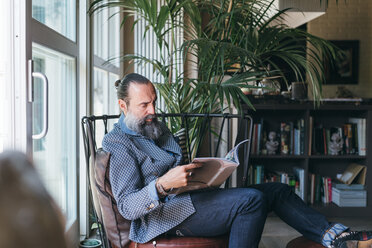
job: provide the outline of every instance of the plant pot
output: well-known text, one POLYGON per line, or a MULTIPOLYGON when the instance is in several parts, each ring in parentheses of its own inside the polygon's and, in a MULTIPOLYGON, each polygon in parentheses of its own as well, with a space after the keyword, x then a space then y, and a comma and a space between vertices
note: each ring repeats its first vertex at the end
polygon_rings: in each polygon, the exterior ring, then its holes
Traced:
POLYGON ((80 241, 79 246, 81 248, 98 248, 102 247, 102 242, 100 240, 96 239, 86 239, 82 241, 80 241))
POLYGON ((307 99, 308 89, 307 83, 301 82, 292 82, 291 86, 292 94, 292 99, 295 100, 303 100, 307 99))

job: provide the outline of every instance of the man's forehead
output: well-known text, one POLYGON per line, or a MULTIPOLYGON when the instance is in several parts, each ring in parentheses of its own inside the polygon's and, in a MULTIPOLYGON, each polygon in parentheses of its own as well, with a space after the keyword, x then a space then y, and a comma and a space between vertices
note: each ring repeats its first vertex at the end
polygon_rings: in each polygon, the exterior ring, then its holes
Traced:
POLYGON ((155 87, 153 85, 149 80, 148 83, 144 84, 145 83, 137 83, 135 82, 131 83, 128 89, 128 96, 131 98, 140 96, 144 97, 145 96, 151 96, 156 95, 155 87))

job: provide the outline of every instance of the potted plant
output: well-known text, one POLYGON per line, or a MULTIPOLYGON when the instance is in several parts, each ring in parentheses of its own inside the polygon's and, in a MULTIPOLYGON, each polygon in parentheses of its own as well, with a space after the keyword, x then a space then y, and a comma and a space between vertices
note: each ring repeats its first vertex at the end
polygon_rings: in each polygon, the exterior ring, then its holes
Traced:
POLYGON ((100 240, 96 239, 86 239, 82 241, 80 241, 79 246, 79 247, 84 248, 98 248, 102 247, 102 242, 100 240))
MULTIPOLYGON (((316 37, 302 30, 290 28, 280 22, 288 9, 279 11, 271 17, 274 0, 166 0, 164 4, 159 7, 159 1, 137 0, 96 0, 91 5, 90 12, 92 13, 103 8, 120 6, 127 13, 127 17, 136 14, 139 18, 146 19, 148 27, 144 30, 153 30, 157 40, 156 44, 161 51, 166 51, 167 56, 158 60, 150 59, 138 54, 126 55, 122 58, 137 63, 151 63, 155 71, 163 76, 165 82, 154 82, 160 94, 165 100, 166 107, 165 111, 169 113, 218 113, 229 112, 232 106, 242 113, 242 102, 253 108, 247 96, 242 93, 242 88, 257 88, 261 87, 248 82, 256 82, 269 77, 280 77, 287 83, 288 74, 294 76, 297 81, 304 81, 307 77, 312 89, 315 100, 319 102, 321 95, 321 86, 324 79, 322 57, 336 58, 337 54, 334 46, 326 40, 316 37), (177 47, 174 41, 177 28, 182 28, 187 38, 181 47, 177 47), (197 78, 189 77, 190 73, 184 72, 179 68, 184 64, 193 65, 197 70, 197 78), (177 16, 182 12, 186 18, 184 22, 177 21, 177 16), (183 53, 185 59, 181 62, 177 57, 178 53, 183 53), (172 37, 168 43, 164 38, 167 34, 172 37), (304 43, 310 44, 306 50, 304 43)), ((201 137, 200 124, 196 119, 194 127, 190 136, 195 139, 195 149, 199 147, 201 137)), ((174 132, 182 128, 177 121, 169 127, 174 132)))

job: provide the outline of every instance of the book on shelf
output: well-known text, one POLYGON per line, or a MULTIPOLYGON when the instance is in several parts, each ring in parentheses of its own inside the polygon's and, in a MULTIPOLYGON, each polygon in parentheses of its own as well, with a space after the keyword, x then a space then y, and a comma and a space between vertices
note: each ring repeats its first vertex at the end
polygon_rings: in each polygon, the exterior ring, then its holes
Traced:
POLYGON ((314 204, 315 200, 315 174, 311 173, 308 174, 309 178, 309 186, 310 188, 308 192, 309 193, 309 197, 308 200, 310 204, 314 204))
POLYGON ((304 154, 304 134, 305 130, 304 123, 304 119, 300 119, 295 122, 281 122, 280 125, 280 140, 281 154, 286 155, 286 154, 295 155, 299 155, 304 154))
POLYGON ((356 125, 356 133, 355 138, 356 136, 356 141, 358 153, 359 155, 364 156, 366 155, 366 119, 364 118, 349 118, 349 122, 350 122, 356 125))
POLYGON ((308 141, 308 155, 310 156, 312 152, 312 148, 313 134, 313 118, 311 115, 309 118, 309 134, 308 138, 309 136, 308 141))
POLYGON ((321 177, 320 175, 316 175, 315 178, 315 197, 314 202, 321 202, 322 194, 322 182, 321 177))
POLYGON ((257 154, 256 151, 256 145, 255 145, 257 141, 257 124, 253 124, 252 142, 251 147, 251 153, 252 155, 256 155, 257 154))
POLYGON ((297 167, 293 167, 293 173, 289 173, 281 171, 264 170, 266 168, 262 165, 252 165, 251 167, 253 172, 253 176, 250 176, 250 183, 253 184, 265 183, 274 182, 278 182, 288 184, 299 197, 304 200, 305 192, 305 186, 304 181, 305 173, 304 169, 297 167))
POLYGON ((264 182, 264 167, 261 165, 256 165, 254 171, 255 178, 254 183, 255 184, 260 184, 264 182))
POLYGON ((308 154, 319 155, 336 155, 345 154, 366 156, 366 146, 365 142, 366 138, 365 132, 366 118, 349 118, 349 121, 338 126, 324 127, 322 123, 318 123, 314 125, 312 116, 310 116, 309 125, 310 129, 309 136, 309 148, 311 148, 311 152, 308 154))
POLYGON ((322 203, 327 204, 331 202, 332 200, 332 187, 331 178, 327 177, 322 177, 322 182, 323 192, 322 199, 322 203))
POLYGON ((337 177, 338 180, 348 185, 349 185, 354 182, 360 184, 365 185, 365 183, 367 168, 366 166, 355 163, 350 163, 352 164, 349 164, 343 173, 337 177))
POLYGON ((310 204, 319 203, 329 204, 332 200, 332 187, 333 189, 332 181, 330 177, 324 177, 320 175, 311 173, 309 173, 309 183, 308 200, 310 204))
POLYGON ((339 189, 357 190, 361 190, 365 189, 365 186, 362 184, 351 184, 347 185, 349 184, 339 183, 334 183, 333 182, 332 187, 339 189))
POLYGON ((300 125, 299 123, 299 130, 300 136, 298 140, 299 145, 300 149, 299 155, 300 154, 305 154, 305 121, 302 117, 299 121, 300 125))
POLYGON ((283 122, 281 123, 280 124, 280 154, 285 155, 286 155, 290 153, 289 148, 290 150, 290 133, 291 129, 290 124, 283 122))
POLYGON ((269 154, 272 155, 273 153, 268 151, 267 145, 267 141, 278 142, 278 148, 275 154, 290 155, 299 155, 304 154, 305 147, 304 143, 305 135, 305 121, 303 118, 296 121, 284 122, 279 122, 279 130, 269 130, 268 127, 263 118, 261 118, 259 122, 253 124, 252 136, 251 155, 265 155, 269 154), (271 140, 268 136, 271 132, 275 132, 276 136, 274 140, 271 140))
POLYGON ((263 119, 261 119, 260 123, 254 123, 253 126, 252 140, 251 149, 251 154, 255 155, 259 155, 261 152, 263 143, 262 145, 262 143, 264 131, 263 130, 263 119))
POLYGON ((205 188, 211 187, 213 188, 218 187, 226 181, 226 180, 233 172, 239 165, 238 151, 239 147, 250 140, 246 139, 237 144, 234 148, 229 151, 227 155, 223 158, 209 157, 204 157, 196 158, 191 162, 198 162, 204 164, 200 167, 194 169, 187 186, 171 190, 171 194, 178 194, 189 191, 205 188))
POLYGON ((297 178, 296 182, 297 181, 299 185, 298 186, 298 191, 296 192, 300 197, 300 198, 304 200, 305 198, 305 170, 303 168, 295 167, 293 168, 296 178, 297 178))
POLYGON ((356 189, 339 189, 334 187, 332 190, 332 202, 341 207, 366 207, 366 204, 367 194, 366 190, 356 189))
POLYGON ((259 184, 264 182, 264 166, 262 165, 250 165, 248 171, 248 184, 259 184))
MULTIPOLYGON (((309 173, 309 183, 308 200, 310 204, 319 203, 327 204, 333 202, 339 206, 363 206, 365 199, 362 197, 367 194, 361 191, 365 191, 364 184, 358 181, 354 184, 349 184, 333 182, 331 178, 323 176, 317 174, 309 173), (357 198, 356 203, 349 203, 349 199, 353 198, 357 198), (355 197, 351 195, 355 192, 355 197)), ((355 171, 356 166, 352 164, 348 168, 344 173, 346 174, 350 174, 350 171, 355 171)))

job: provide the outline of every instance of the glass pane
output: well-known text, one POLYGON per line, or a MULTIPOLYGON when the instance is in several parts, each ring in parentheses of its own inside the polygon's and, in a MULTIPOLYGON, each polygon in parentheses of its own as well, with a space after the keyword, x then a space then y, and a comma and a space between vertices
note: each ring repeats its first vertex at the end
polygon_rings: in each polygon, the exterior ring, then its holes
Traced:
MULTIPOLYGON (((99 115, 108 114, 107 111, 107 94, 108 90, 107 86, 108 84, 108 72, 104 70, 94 67, 94 72, 93 95, 93 111, 94 115, 99 115)), ((103 124, 100 120, 96 125, 96 141, 97 147, 100 147, 102 143, 101 144, 104 134, 104 128, 103 124)))
POLYGON ((6 80, 8 75, 7 75, 5 71, 1 71, 1 67, 0 70, 0 88, 4 90, 0 90, 0 115, 3 119, 8 121, 0 121, 0 154, 4 149, 11 148, 10 144, 11 138, 11 127, 12 119, 11 110, 12 110, 10 102, 11 102, 10 98, 9 90, 10 84, 8 84, 9 80, 6 80))
MULTIPOLYGON (((118 103, 117 98, 116 89, 114 85, 115 81, 116 81, 119 79, 119 75, 113 73, 109 73, 108 93, 108 113, 111 115, 116 115, 120 113, 120 108, 118 107, 118 103)), ((109 120, 108 123, 108 130, 110 130, 113 128, 113 124, 117 122, 117 120, 109 120)))
MULTIPOLYGON (((32 55, 34 62, 34 71, 42 72, 47 76, 49 83, 49 128, 46 137, 40 140, 34 140, 33 145, 33 155, 36 166, 43 179, 46 186, 54 198, 65 214, 68 221, 75 220, 77 215, 76 197, 77 195, 76 174, 77 160, 76 145, 77 141, 76 94, 76 70, 75 59, 58 52, 48 49, 37 44, 33 44, 32 49, 32 55)), ((34 79, 34 93, 35 101, 33 104, 33 134, 39 133, 42 128, 43 118, 43 85, 40 79, 34 79)))
POLYGON ((32 17, 42 23, 65 36, 70 39, 74 41, 76 40, 76 1, 72 0, 32 0, 32 17))
POLYGON ((109 19, 108 10, 106 8, 101 11, 96 12, 93 16, 94 36, 94 40, 93 44, 94 48, 94 55, 95 55, 105 60, 109 59, 108 58, 108 41, 109 37, 108 30, 108 17, 109 19))
MULTIPOLYGON (((119 114, 119 108, 117 102, 116 90, 114 85, 115 81, 119 79, 119 75, 112 73, 108 73, 107 71, 94 67, 94 75, 93 98, 93 109, 94 115, 115 115, 119 114)), ((104 127, 102 122, 97 122, 96 127, 97 133, 96 138, 97 146, 99 147, 103 138, 104 132, 104 127)), ((112 130, 113 124, 117 122, 117 120, 108 120, 108 130, 112 130)))
POLYGON ((120 38, 120 9, 118 8, 112 8, 108 10, 110 10, 109 29, 109 34, 111 34, 107 36, 109 40, 109 58, 115 60, 112 60, 112 64, 113 64, 118 67, 120 66, 118 57, 120 56, 120 42, 119 44, 120 38))
POLYGON ((108 113, 112 115, 119 114, 120 110, 118 106, 116 89, 114 85, 117 80, 119 79, 119 75, 113 73, 109 73, 108 94, 109 94, 108 99, 108 113))
POLYGON ((104 70, 94 67, 94 78, 93 93, 93 97, 94 101, 93 103, 94 115, 100 115, 107 114, 106 101, 107 103, 107 94, 108 76, 108 72, 104 70))
MULTIPOLYGON (((12 89, 14 86, 14 79, 12 73, 13 65, 16 64, 14 56, 16 47, 13 43, 14 39, 13 38, 14 33, 13 30, 14 26, 11 21, 14 13, 10 13, 11 6, 13 5, 13 1, 2 1, 0 12, 0 32, 2 36, 0 40, 0 114, 1 118, 0 125, 0 153, 6 149, 10 149, 14 147, 13 129, 16 126, 13 119, 14 108, 12 104, 14 99, 12 89)), ((14 67, 15 70, 20 67, 14 67)))

